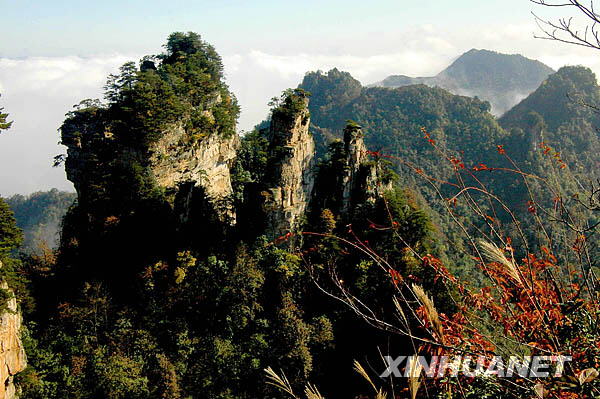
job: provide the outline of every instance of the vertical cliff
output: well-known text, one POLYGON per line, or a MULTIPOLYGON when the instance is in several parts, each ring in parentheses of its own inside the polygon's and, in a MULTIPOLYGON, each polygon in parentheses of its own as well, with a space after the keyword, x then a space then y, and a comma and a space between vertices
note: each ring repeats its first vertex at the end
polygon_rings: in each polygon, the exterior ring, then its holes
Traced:
POLYGON ((351 219, 357 206, 367 203, 373 203, 391 188, 391 182, 386 179, 386 169, 382 164, 381 160, 369 153, 364 142, 364 136, 361 126, 352 121, 348 121, 344 131, 344 141, 337 140, 331 143, 326 157, 319 166, 315 192, 313 196, 313 208, 317 213, 324 209, 328 209, 337 215, 345 219, 351 219))
MULTIPOLYGON (((194 187, 202 187, 208 201, 212 204, 219 220, 231 224, 235 222, 235 213, 231 205, 227 203, 227 199, 232 193, 230 168, 235 158, 239 139, 235 134, 225 137, 214 134, 191 138, 180 123, 164 129, 162 136, 146 150, 120 143, 109 133, 105 129, 101 122, 83 127, 77 125, 77 131, 64 126, 62 130, 62 143, 67 146, 66 170, 68 179, 74 183, 80 203, 86 203, 105 196, 110 198, 110 187, 106 187, 107 179, 116 178, 115 174, 128 170, 138 170, 159 188, 169 195, 191 195, 194 187), (177 193, 180 189, 187 190, 187 193, 177 193)), ((183 208, 181 216, 185 219, 187 211, 183 208)))
MULTIPOLYGON (((349 211, 354 194, 364 185, 374 184, 376 182, 370 181, 359 181, 362 179, 372 179, 373 175, 372 171, 368 170, 365 176, 361 176, 361 170, 363 166, 368 160, 367 148, 364 143, 361 127, 357 124, 349 123, 344 130, 344 150, 346 159, 345 162, 346 163, 341 181, 342 203, 341 211, 345 213, 349 211)), ((368 168, 373 170, 373 165, 368 168)))
POLYGON ((360 202, 373 202, 378 198, 382 196, 385 191, 391 189, 391 182, 384 179, 383 176, 384 169, 379 160, 369 155, 367 148, 364 142, 364 137, 361 126, 355 123, 350 121, 344 130, 344 149, 346 158, 342 181, 342 213, 346 213, 350 211, 352 206, 360 202))
MULTIPOLYGON (((14 295, 8 302, 8 309, 0 315, 0 399, 11 399, 16 397, 15 388, 13 381, 13 377, 18 373, 24 370, 27 364, 26 356, 24 348, 20 338, 20 333, 22 320, 21 315, 17 310, 17 304, 14 295)), ((0 282, 0 288, 7 291, 12 295, 6 282, 0 282)), ((0 261, 0 268, 3 266, 0 261)))
POLYGON ((235 159, 237 149, 239 145, 239 137, 235 134, 225 137, 214 135, 199 138, 190 143, 185 131, 180 125, 168 130, 151 149, 149 168, 158 186, 172 192, 186 190, 178 193, 180 197, 186 198, 180 210, 182 220, 186 221, 189 215, 189 207, 184 204, 190 201, 194 188, 201 188, 208 201, 214 210, 216 219, 223 223, 234 224, 236 217, 235 212, 229 200, 232 193, 231 175, 230 170, 235 159))
POLYGON ((283 104, 273 111, 271 123, 268 133, 269 145, 269 161, 267 167, 266 189, 262 192, 263 200, 263 209, 266 219, 266 234, 271 238, 275 238, 297 230, 301 225, 303 217, 308 207, 314 183, 314 169, 315 145, 312 136, 309 132, 310 117, 308 109, 308 99, 304 92, 297 91, 286 98, 283 104))

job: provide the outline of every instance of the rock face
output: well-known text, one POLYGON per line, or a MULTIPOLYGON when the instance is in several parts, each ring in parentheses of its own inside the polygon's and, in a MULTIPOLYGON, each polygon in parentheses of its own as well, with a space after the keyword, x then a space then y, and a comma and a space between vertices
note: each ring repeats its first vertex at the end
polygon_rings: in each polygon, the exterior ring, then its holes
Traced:
POLYGON ((308 99, 301 91, 288 96, 284 104, 274 110, 267 136, 269 142, 267 170, 262 186, 261 199, 262 212, 266 221, 264 232, 269 239, 277 241, 282 238, 292 247, 299 245, 301 240, 294 234, 301 230, 303 221, 310 217, 311 211, 328 208, 341 215, 350 218, 356 206, 366 202, 375 202, 392 184, 382 184, 381 173, 382 169, 378 161, 370 156, 364 143, 361 127, 352 121, 344 130, 344 142, 340 152, 336 153, 335 168, 317 168, 315 160, 315 144, 312 136, 309 132, 310 118, 308 107, 308 99))
POLYGON ((344 150, 346 157, 345 164, 346 164, 341 181, 342 200, 341 213, 348 214, 354 204, 358 201, 364 201, 373 202, 387 190, 391 188, 391 184, 382 184, 380 176, 380 169, 378 163, 369 156, 364 140, 364 136, 360 126, 350 122, 344 130, 344 150))
POLYGON ((266 234, 271 238, 276 238, 295 231, 300 227, 302 218, 308 207, 314 183, 314 168, 315 146, 312 136, 309 132, 310 117, 308 109, 308 98, 302 95, 294 95, 288 97, 290 103, 286 104, 274 111, 268 134, 269 144, 269 162, 267 168, 269 176, 266 182, 267 188, 262 192, 263 200, 263 210, 267 219, 266 234))
MULTIPOLYGON (((181 197, 191 196, 194 189, 198 187, 202 188, 207 199, 215 210, 218 221, 231 225, 235 223, 235 212, 227 200, 232 193, 230 169, 234 161, 239 143, 239 138, 236 134, 226 137, 217 134, 189 135, 180 124, 164 129, 162 136, 146 150, 120 143, 100 124, 88 125, 82 124, 84 128, 79 127, 75 132, 62 128, 62 143, 67 146, 66 170, 68 179, 74 183, 80 204, 102 196, 107 174, 116 168, 131 169, 141 166, 155 184, 166 192, 181 197)), ((186 218, 186 210, 182 209, 180 215, 184 222, 186 218)))
MULTIPOLYGON (((20 313, 17 312, 17 305, 16 300, 13 296, 8 302, 8 311, 0 315, 0 399, 11 399, 16 397, 15 388, 13 381, 13 376, 24 370, 27 364, 25 351, 20 338, 20 334, 22 319, 20 313)), ((0 287, 6 291, 9 288, 6 282, 1 282, 0 287)), ((0 268, 3 266, 0 261, 0 268)))
POLYGON ((234 225, 236 215, 231 205, 227 203, 227 199, 233 194, 230 170, 235 159, 237 149, 239 145, 239 137, 234 134, 227 138, 214 135, 199 138, 197 142, 190 145, 182 145, 182 140, 187 136, 182 127, 176 127, 166 132, 156 144, 151 148, 150 169, 158 185, 168 190, 175 190, 187 188, 190 196, 194 187, 201 187, 217 213, 217 218, 222 222, 234 225))
POLYGON ((360 127, 356 125, 348 125, 344 130, 344 148, 346 156, 346 169, 342 179, 342 212, 347 212, 351 205, 352 195, 357 189, 358 182, 357 180, 361 167, 366 161, 368 156, 366 147, 363 140, 363 135, 360 127))

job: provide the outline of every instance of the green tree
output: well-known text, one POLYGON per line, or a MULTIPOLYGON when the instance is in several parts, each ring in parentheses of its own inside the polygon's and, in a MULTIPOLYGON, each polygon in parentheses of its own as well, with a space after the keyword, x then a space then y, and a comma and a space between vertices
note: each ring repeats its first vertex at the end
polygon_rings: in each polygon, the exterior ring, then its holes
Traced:
POLYGON ((120 72, 118 75, 110 74, 104 87, 105 93, 105 98, 110 102, 116 102, 124 98, 124 95, 133 89, 138 77, 138 70, 136 64, 133 62, 128 62, 120 67, 120 72))
POLYGON ((37 192, 27 196, 19 195, 15 195, 6 199, 6 201, 13 211, 18 227, 23 230, 24 235, 23 250, 32 253, 44 247, 55 248, 58 244, 59 232, 62 220, 67 211, 76 198, 76 193, 62 192, 56 189, 53 189, 45 192, 37 192))
POLYGON ((199 34, 192 32, 182 33, 184 32, 174 32, 169 37, 165 46, 167 52, 158 57, 163 59, 165 63, 170 64, 174 63, 193 55, 197 57, 200 64, 213 78, 222 78, 223 74, 223 66, 221 58, 213 46, 202 40, 199 34))
POLYGON ((2 130, 6 130, 10 128, 12 124, 12 121, 10 122, 7 121, 8 114, 3 112, 4 108, 2 107, 0 107, 0 132, 1 134, 2 130))
POLYGON ((5 201, 0 198, 0 259, 8 256, 11 252, 19 247, 23 239, 21 230, 17 227, 13 212, 5 201))

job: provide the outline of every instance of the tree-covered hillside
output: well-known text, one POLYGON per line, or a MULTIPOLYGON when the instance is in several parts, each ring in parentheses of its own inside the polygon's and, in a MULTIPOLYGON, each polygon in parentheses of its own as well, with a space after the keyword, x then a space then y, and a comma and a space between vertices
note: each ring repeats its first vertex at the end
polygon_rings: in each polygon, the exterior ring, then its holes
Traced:
MULTIPOLYGON (((600 90, 594 74, 590 69, 580 66, 562 68, 542 83, 538 89, 502 117, 499 122, 510 133, 511 141, 508 148, 517 162, 527 171, 544 178, 546 183, 552 187, 552 193, 539 182, 532 182, 528 189, 539 199, 541 205, 550 206, 564 205, 568 207, 578 204, 585 205, 576 218, 581 220, 586 227, 580 232, 584 236, 588 234, 587 228, 596 225, 600 220, 594 210, 598 208, 597 190, 600 166, 600 144, 598 104, 600 104, 600 90)), ((531 194, 522 190, 511 190, 518 184, 506 182, 506 187, 516 202, 522 204, 531 194)), ((598 247, 594 243, 591 255, 595 260, 598 256, 598 247)), ((597 237, 592 234, 590 240, 596 244, 597 237)), ((555 228, 558 236, 562 229, 555 228)))
MULTIPOLYGON (((417 85, 395 88, 364 87, 360 89, 356 80, 348 73, 332 70, 327 73, 313 72, 306 75, 300 87, 310 92, 316 101, 310 105, 315 139, 323 149, 328 141, 341 137, 341 127, 348 119, 356 121, 364 128, 365 141, 369 148, 384 155, 397 157, 441 178, 448 178, 452 173, 452 166, 440 161, 440 155, 431 144, 434 143, 470 166, 496 158, 496 146, 506 144, 507 134, 498 124, 494 116, 489 113, 489 104, 478 99, 454 95, 443 89, 417 85)), ((411 181, 416 177, 410 169, 397 168, 405 181, 411 181)))
MULTIPOLYGON (((464 239, 451 232, 452 219, 440 201, 441 197, 452 197, 456 192, 455 188, 439 182, 455 180, 456 164, 447 161, 448 156, 469 168, 484 163, 501 162, 496 146, 507 144, 508 135, 489 112, 489 103, 473 98, 454 95, 444 89, 418 85, 395 88, 365 87, 359 89, 357 81, 349 74, 335 69, 326 73, 316 72, 306 74, 300 87, 310 92, 316 101, 310 104, 314 136, 320 148, 325 148, 327 142, 340 138, 342 133, 339 128, 348 119, 356 121, 363 127, 366 145, 379 156, 391 162, 402 183, 413 190, 415 195, 425 207, 432 206, 429 211, 446 248, 465 246, 464 239), (434 183, 423 178, 425 175, 434 177, 439 181, 434 183)), ((470 261, 466 259, 458 259, 459 252, 449 251, 457 268, 463 270, 470 261)), ((458 209, 469 221, 477 217, 458 203, 458 209)), ((479 177, 490 184, 495 176, 487 174, 479 177)))
POLYGON ((586 173, 597 171, 597 155, 600 150, 599 134, 597 129, 600 124, 600 116, 598 112, 598 104, 600 104, 600 90, 595 75, 589 68, 578 66, 564 67, 544 81, 538 89, 507 113, 499 121, 505 129, 518 128, 531 135, 538 134, 533 139, 539 142, 542 141, 560 151, 570 167, 578 167, 585 168, 586 173))
POLYGON ((489 112, 489 104, 477 99, 454 95, 443 89, 417 85, 392 89, 375 87, 361 88, 358 83, 350 74, 333 69, 326 73, 319 72, 307 73, 300 87, 311 93, 311 113, 317 141, 322 143, 336 137, 341 137, 341 127, 349 119, 357 121, 365 128, 365 140, 370 148, 393 155, 408 156, 407 160, 413 160, 433 157, 426 140, 418 140, 424 137, 420 128, 425 128, 435 140, 451 149, 468 151, 467 157, 472 160, 486 149, 493 148, 506 135, 489 112))
POLYGON ((54 249, 58 246, 59 240, 59 236, 62 225, 62 220, 68 209, 73 203, 76 198, 75 193, 63 192, 54 189, 47 192, 38 192, 27 196, 19 195, 15 195, 6 199, 6 201, 14 213, 18 227, 23 230, 24 236, 24 241, 22 249, 28 252, 35 252, 39 249, 45 247, 54 249))
POLYGON ((582 191, 589 190, 599 176, 598 172, 600 147, 600 137, 598 130, 600 119, 597 108, 600 103, 600 90, 595 76, 589 68, 580 67, 564 67, 544 81, 538 89, 502 117, 499 122, 511 134, 514 157, 530 171, 551 179, 556 182, 560 181, 564 196, 569 197, 582 191))

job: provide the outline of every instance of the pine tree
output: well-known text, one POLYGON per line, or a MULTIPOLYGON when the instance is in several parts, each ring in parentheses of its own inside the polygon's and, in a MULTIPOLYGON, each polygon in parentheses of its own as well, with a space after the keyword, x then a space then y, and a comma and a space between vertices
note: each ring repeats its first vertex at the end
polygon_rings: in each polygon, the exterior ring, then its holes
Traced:
POLYGON ((12 211, 6 202, 0 198, 0 258, 4 258, 6 256, 13 250, 20 246, 22 239, 22 234, 16 225, 16 222, 12 211))
POLYGON ((0 107, 0 132, 1 134, 2 130, 6 130, 10 128, 12 124, 12 120, 11 122, 7 122, 7 120, 8 114, 3 112, 4 108, 2 107, 0 107))

